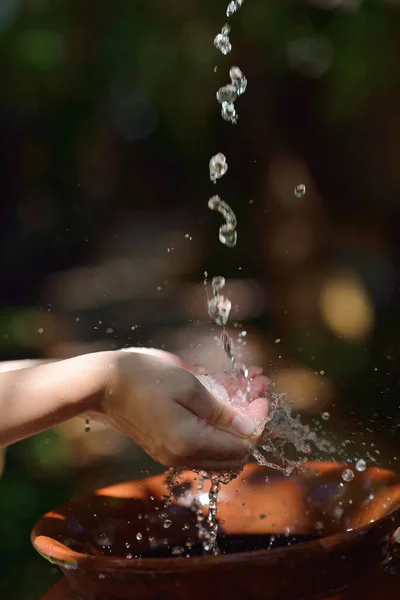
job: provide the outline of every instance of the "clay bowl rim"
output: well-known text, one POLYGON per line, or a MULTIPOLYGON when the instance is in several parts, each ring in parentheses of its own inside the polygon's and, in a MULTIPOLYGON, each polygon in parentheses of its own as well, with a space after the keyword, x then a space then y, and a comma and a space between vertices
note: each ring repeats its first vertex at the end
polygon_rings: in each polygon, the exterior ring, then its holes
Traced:
MULTIPOLYGON (((96 556, 72 550, 65 545, 50 537, 41 535, 37 533, 43 519, 52 515, 65 508, 93 497, 98 492, 105 492, 127 482, 122 482, 98 490, 81 498, 63 504, 43 515, 35 524, 31 533, 31 542, 37 552, 44 558, 62 569, 71 570, 84 570, 94 572, 120 571, 129 572, 181 572, 194 569, 199 570, 210 566, 231 567, 232 563, 248 562, 251 557, 253 564, 267 560, 279 562, 282 557, 287 560, 296 555, 304 553, 306 547, 313 555, 326 554, 327 549, 338 547, 353 543, 375 530, 389 537, 400 527, 400 507, 393 510, 380 519, 356 528, 324 536, 319 539, 303 542, 291 546, 279 547, 272 550, 268 549, 240 552, 214 556, 203 556, 193 557, 189 560, 185 557, 151 558, 141 558, 129 559, 125 557, 111 556, 96 556)), ((328 461, 322 461, 318 463, 307 463, 314 466, 330 465, 334 464, 349 467, 347 463, 335 463, 328 461)), ((399 479, 398 475, 393 471, 371 466, 368 470, 372 471, 387 472, 399 479)), ((256 465, 248 464, 245 468, 250 472, 263 468, 256 465)), ((399 493, 392 505, 397 506, 400 500, 400 480, 399 482, 399 493)), ((140 480, 133 480, 137 485, 158 475, 140 480)))

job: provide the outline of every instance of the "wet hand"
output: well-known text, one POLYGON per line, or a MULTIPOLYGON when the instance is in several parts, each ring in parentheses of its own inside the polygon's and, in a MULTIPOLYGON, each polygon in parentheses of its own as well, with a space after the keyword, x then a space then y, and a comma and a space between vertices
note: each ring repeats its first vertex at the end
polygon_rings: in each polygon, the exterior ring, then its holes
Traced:
POLYGON ((185 364, 176 356, 158 350, 133 349, 107 353, 108 369, 107 383, 99 415, 120 431, 134 439, 154 459, 166 466, 212 470, 240 469, 261 433, 268 418, 268 401, 265 397, 269 381, 257 372, 250 383, 248 400, 239 407, 232 404, 232 399, 237 391, 225 384, 222 377, 218 381, 196 371, 185 364))

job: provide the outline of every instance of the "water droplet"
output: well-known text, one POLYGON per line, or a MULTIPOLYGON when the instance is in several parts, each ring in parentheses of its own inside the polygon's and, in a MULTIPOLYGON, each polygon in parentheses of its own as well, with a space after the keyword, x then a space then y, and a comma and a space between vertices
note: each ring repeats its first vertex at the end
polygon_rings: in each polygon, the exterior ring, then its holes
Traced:
POLYGON ((125 545, 128 550, 131 546, 132 545, 128 542, 126 542, 125 545))
POLYGON ((229 24, 227 23, 225 23, 221 30, 222 35, 228 36, 231 32, 231 28, 229 24))
POLYGON ((217 325, 221 326, 225 326, 228 321, 231 309, 231 303, 228 298, 222 296, 214 297, 208 301, 208 312, 210 317, 214 320, 217 325))
POLYGON ((364 472, 366 470, 367 466, 366 461, 363 459, 359 459, 356 464, 356 470, 360 472, 364 472))
POLYGON ((321 417, 324 421, 328 421, 330 418, 330 413, 328 412, 323 412, 321 415, 321 417))
POLYGON ((226 283, 225 277, 221 276, 217 276, 212 279, 212 283, 213 295, 217 296, 221 290, 225 287, 226 283))
POLYGON ((226 55, 230 52, 232 48, 228 35, 226 35, 222 33, 220 33, 215 37, 214 44, 217 49, 224 55, 226 55))
POLYGON ((228 167, 227 161, 225 155, 221 153, 219 153, 212 157, 209 164, 210 176, 211 181, 215 182, 218 179, 222 178, 226 174, 228 167))
POLYGON ((244 1, 245 0, 233 0, 228 4, 226 14, 229 19, 233 14, 237 12, 238 10, 242 5, 244 1))
POLYGON ((136 538, 138 541, 141 541, 143 537, 142 533, 138 532, 140 533, 137 533, 136 538))
POLYGON ((172 524, 172 521, 168 519, 167 518, 164 522, 164 528, 168 529, 172 524))
POLYGON ((297 198, 300 198, 304 196, 306 192, 306 186, 303 184, 299 184, 301 185, 297 185, 294 190, 294 193, 297 198))
POLYGON ((280 340, 279 338, 274 341, 275 344, 279 344, 281 342, 281 338, 280 340))
POLYGON ((88 417, 85 421, 85 432, 90 432, 91 429, 90 420, 88 417))
POLYGON ((222 105, 226 104, 234 106, 233 105, 238 96, 237 90, 235 86, 231 84, 222 87, 217 91, 216 96, 218 102, 222 105))
POLYGON ((222 106, 221 113, 222 117, 225 121, 230 122, 233 124, 237 124, 238 118, 238 114, 237 116, 236 110, 233 103, 223 103, 222 106))
POLYGON ((237 242, 237 235, 236 231, 237 221, 235 214, 227 203, 222 200, 219 196, 213 196, 208 203, 209 208, 218 212, 225 218, 226 223, 220 227, 219 234, 219 238, 221 242, 229 247, 234 247, 237 242))
POLYGON ((235 66, 230 69, 229 74, 233 85, 236 91, 237 95, 242 95, 246 91, 247 85, 247 79, 239 68, 235 66))
POLYGON ((354 472, 350 469, 348 468, 344 470, 342 474, 342 478, 345 482, 349 482, 353 481, 354 477, 355 477, 354 472))

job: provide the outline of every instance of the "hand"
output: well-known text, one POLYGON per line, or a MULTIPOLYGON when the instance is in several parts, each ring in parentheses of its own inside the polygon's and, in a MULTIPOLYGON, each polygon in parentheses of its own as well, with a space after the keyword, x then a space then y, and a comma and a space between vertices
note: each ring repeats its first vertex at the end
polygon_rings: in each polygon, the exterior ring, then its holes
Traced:
POLYGON ((251 449, 261 434, 265 423, 268 419, 268 401, 265 397, 269 381, 265 378, 254 377, 254 389, 250 390, 250 401, 236 409, 230 402, 232 398, 232 387, 228 392, 221 377, 219 382, 191 368, 173 355, 157 350, 132 349, 107 354, 109 376, 101 407, 101 416, 117 429, 133 438, 154 459, 166 466, 212 470, 238 469, 242 467, 251 449))

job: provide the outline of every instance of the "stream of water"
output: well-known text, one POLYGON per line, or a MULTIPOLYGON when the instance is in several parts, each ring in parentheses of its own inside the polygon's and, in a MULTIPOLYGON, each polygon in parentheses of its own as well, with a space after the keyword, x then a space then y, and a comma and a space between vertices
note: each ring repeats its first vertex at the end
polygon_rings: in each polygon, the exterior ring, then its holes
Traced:
MULTIPOLYGON (((313 451, 330 455, 337 453, 337 447, 325 437, 321 429, 302 424, 299 416, 294 417, 289 407, 282 402, 283 395, 276 395, 271 389, 265 392, 270 403, 269 418, 257 447, 252 448, 252 455, 259 465, 274 469, 288 476, 296 469, 301 469, 313 451)), ((199 542, 201 542, 204 554, 218 554, 218 496, 221 484, 225 484, 232 480, 239 473, 209 473, 201 470, 198 474, 198 484, 192 507, 196 517, 199 542), (206 481, 210 482, 208 497, 208 514, 206 517, 204 498, 204 488, 206 481)), ((205 273, 204 283, 206 292, 208 316, 221 330, 221 343, 231 366, 231 378, 236 379, 240 393, 235 403, 247 405, 247 395, 251 390, 251 377, 246 366, 237 364, 233 340, 226 329, 233 303, 224 294, 225 278, 221 276, 214 276, 211 281, 212 295, 208 291, 208 273, 205 273)), ((221 116, 226 121, 236 125, 239 118, 235 103, 247 89, 247 79, 238 66, 232 66, 229 71, 230 82, 216 91, 216 98, 221 107, 221 116)), ((228 203, 215 194, 208 201, 209 209, 220 214, 225 219, 219 230, 219 241, 229 248, 235 247, 238 240, 236 215, 228 203)), ((220 152, 211 157, 209 164, 209 175, 214 186, 228 171, 228 161, 226 156, 220 152)), ((231 52, 232 44, 230 39, 231 27, 229 23, 225 23, 215 38, 214 45, 225 56, 231 52)), ((168 492, 165 501, 166 509, 171 505, 179 471, 171 470, 168 474, 166 484, 168 492)), ((228 20, 241 8, 244 0, 234 0, 229 3, 226 13, 228 20)), ((297 185, 294 191, 295 196, 301 198, 306 192, 305 185, 297 185)), ((352 469, 345 469, 342 476, 343 481, 350 481, 354 476, 352 469)), ((366 468, 366 462, 361 458, 356 465, 360 471, 366 468)), ((165 518, 165 512, 160 517, 165 518)))

